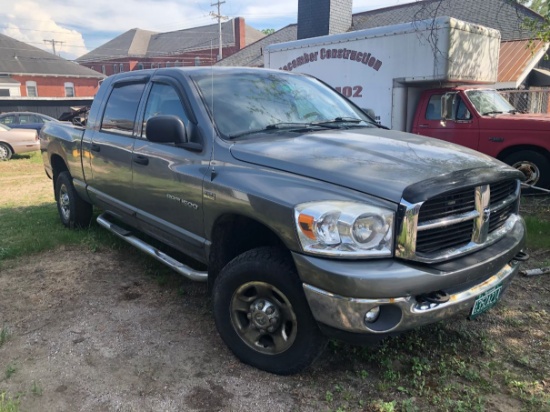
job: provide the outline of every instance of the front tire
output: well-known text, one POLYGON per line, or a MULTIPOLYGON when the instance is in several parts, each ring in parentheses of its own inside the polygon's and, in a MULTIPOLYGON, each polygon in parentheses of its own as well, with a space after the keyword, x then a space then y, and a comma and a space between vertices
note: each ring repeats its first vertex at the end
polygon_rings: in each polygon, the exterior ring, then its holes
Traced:
POLYGON ((526 180, 522 182, 530 187, 534 186, 546 189, 550 189, 550 161, 544 154, 531 150, 520 150, 507 156, 503 161, 522 172, 526 176, 526 180))
POLYGON ((88 227, 91 222, 93 211, 93 206, 82 199, 77 193, 72 182, 72 178, 69 172, 61 172, 56 180, 55 191, 56 189, 55 195, 57 203, 58 212, 61 220, 64 225, 69 228, 81 228, 88 227))
POLYGON ((4 143, 0 143, 0 161, 6 161, 10 159, 12 157, 13 153, 11 149, 8 145, 4 143))
POLYGON ((327 340, 321 333, 307 303, 303 288, 290 256, 281 249, 267 247, 250 250, 237 257, 223 269, 214 283, 213 292, 213 309, 217 328, 224 342, 241 361, 250 365, 269 372, 282 375, 297 373, 311 364, 319 355, 326 345, 327 340))

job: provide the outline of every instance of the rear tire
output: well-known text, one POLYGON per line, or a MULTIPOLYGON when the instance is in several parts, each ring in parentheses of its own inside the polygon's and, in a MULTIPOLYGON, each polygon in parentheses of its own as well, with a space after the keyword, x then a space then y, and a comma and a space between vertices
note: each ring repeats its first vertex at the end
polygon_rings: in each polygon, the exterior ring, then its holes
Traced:
POLYGON ((221 271, 214 284, 213 291, 213 309, 217 328, 224 342, 241 361, 250 365, 271 373, 285 375, 296 373, 312 364, 326 346, 327 339, 322 335, 310 310, 300 281, 289 254, 277 248, 265 247, 247 251, 233 260, 221 271))
POLYGON ((93 211, 93 206, 82 199, 77 193, 72 182, 72 178, 69 172, 61 172, 56 180, 55 191, 56 189, 55 195, 57 203, 58 212, 61 220, 64 225, 69 228, 81 228, 88 227, 91 222, 93 211))
MULTIPOLYGON (((550 190, 550 161, 544 154, 531 150, 520 150, 509 155, 503 159, 504 162, 521 171, 526 176, 526 180, 523 183, 529 186, 535 186, 550 190)), ((534 194, 536 189, 530 189, 534 194)))
POLYGON ((10 159, 12 157, 13 153, 11 149, 8 145, 4 143, 0 143, 0 161, 6 161, 10 159))

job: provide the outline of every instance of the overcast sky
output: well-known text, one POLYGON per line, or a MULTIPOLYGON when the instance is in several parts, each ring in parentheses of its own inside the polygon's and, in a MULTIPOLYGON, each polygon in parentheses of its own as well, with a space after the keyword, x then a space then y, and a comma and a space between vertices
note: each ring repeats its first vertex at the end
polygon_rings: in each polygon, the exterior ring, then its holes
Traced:
MULTIPOLYGON (((56 50, 62 57, 73 59, 88 52, 130 29, 137 28, 160 32, 171 31, 216 23, 209 14, 216 8, 210 6, 217 0, 127 0, 123 2, 110 0, 84 0, 80 1, 44 0, 0 0, 0 33, 51 52, 52 44, 43 40, 56 40, 56 50)), ((257 0, 225 0, 221 7, 221 14, 230 17, 244 17, 247 24, 260 30, 267 28, 279 29, 296 21, 298 0, 279 0, 275 1, 257 0)), ((412 0, 353 0, 353 13, 411 2, 412 0)))

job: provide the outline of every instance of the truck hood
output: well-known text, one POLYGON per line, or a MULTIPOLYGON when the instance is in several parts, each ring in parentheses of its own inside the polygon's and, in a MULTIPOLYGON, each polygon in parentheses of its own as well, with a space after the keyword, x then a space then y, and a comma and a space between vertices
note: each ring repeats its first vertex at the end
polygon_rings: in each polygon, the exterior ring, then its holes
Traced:
POLYGON ((482 128, 489 129, 512 130, 523 130, 521 131, 529 130, 550 131, 550 116, 543 114, 522 114, 518 113, 516 114, 499 114, 482 117, 482 128))
POLYGON ((274 135, 264 134, 255 136, 249 140, 235 143, 231 148, 232 155, 240 161, 314 178, 337 185, 346 187, 397 203, 402 199, 405 189, 413 185, 426 191, 433 191, 434 186, 457 186, 480 181, 482 173, 487 177, 494 179, 500 173, 516 172, 499 161, 475 151, 436 139, 390 130, 365 128, 349 130, 334 130, 303 134, 287 133, 274 135))

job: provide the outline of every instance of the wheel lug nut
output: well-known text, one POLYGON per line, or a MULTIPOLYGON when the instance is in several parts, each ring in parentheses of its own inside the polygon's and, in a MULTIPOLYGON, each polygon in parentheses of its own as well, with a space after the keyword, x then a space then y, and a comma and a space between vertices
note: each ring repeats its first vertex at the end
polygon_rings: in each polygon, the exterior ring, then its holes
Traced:
POLYGON ((252 318, 252 314, 251 313, 247 313, 247 318, 250 319, 252 318))
POLYGON ((270 332, 270 333, 274 331, 276 329, 272 326, 271 325, 268 329, 267 328, 268 332, 270 332))
POLYGON ((271 307, 268 307, 266 311, 267 314, 271 315, 274 311, 275 310, 271 307))
POLYGON ((265 302, 262 301, 258 302, 258 307, 259 309, 263 309, 264 305, 264 303, 265 302))

